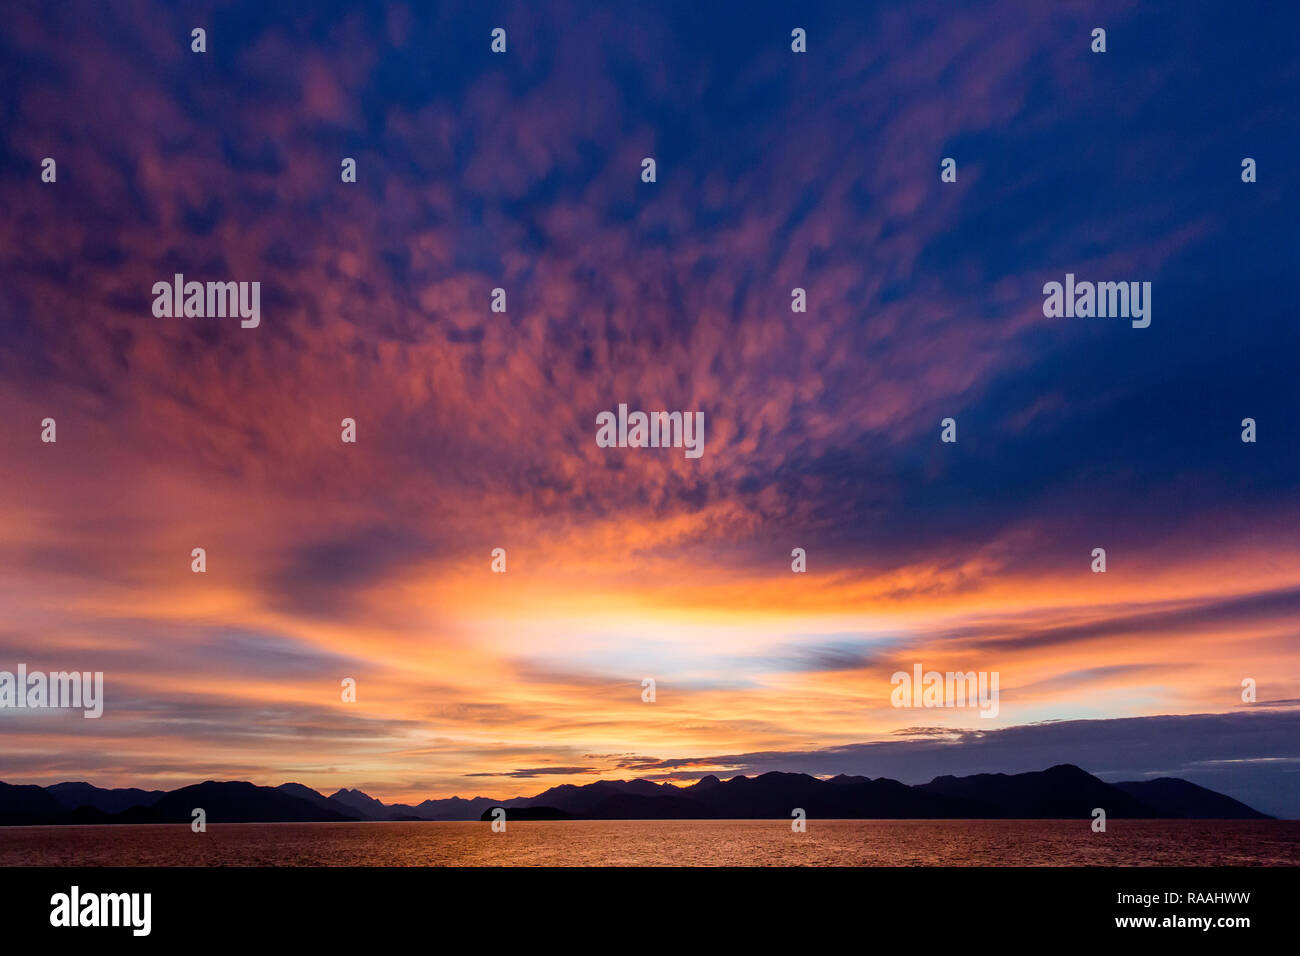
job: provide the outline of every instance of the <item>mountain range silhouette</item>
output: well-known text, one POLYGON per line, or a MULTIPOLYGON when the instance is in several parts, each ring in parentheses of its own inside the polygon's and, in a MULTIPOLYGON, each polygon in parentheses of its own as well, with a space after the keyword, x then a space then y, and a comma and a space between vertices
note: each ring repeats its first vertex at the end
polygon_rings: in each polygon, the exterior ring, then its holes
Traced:
POLYGON ((432 799, 416 804, 386 804, 356 789, 342 789, 329 796, 295 782, 269 788, 246 782, 206 782, 169 791, 148 791, 134 788, 102 789, 80 781, 45 786, 0 784, 0 826, 121 823, 191 823, 193 809, 204 809, 208 823, 390 821, 462 821, 490 819, 493 808, 504 807, 509 819, 789 819, 794 808, 802 808, 810 819, 1090 819, 1095 808, 1103 808, 1110 819, 1273 819, 1232 798, 1181 779, 1167 778, 1109 784, 1069 763, 1038 772, 938 777, 926 784, 910 786, 891 779, 841 775, 826 780, 800 773, 769 772, 757 777, 737 776, 725 781, 711 774, 686 787, 643 780, 598 782, 582 786, 564 784, 530 797, 495 800, 485 797, 432 799))

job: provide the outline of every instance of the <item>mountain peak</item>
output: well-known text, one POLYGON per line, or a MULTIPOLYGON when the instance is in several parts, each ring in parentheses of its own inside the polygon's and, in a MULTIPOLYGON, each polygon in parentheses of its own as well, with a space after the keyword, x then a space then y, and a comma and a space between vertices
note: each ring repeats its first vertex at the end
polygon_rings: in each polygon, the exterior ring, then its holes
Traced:
POLYGON ((1055 765, 1042 772, 1063 776, 1067 775, 1076 776, 1093 776, 1076 765, 1065 763, 1055 765))

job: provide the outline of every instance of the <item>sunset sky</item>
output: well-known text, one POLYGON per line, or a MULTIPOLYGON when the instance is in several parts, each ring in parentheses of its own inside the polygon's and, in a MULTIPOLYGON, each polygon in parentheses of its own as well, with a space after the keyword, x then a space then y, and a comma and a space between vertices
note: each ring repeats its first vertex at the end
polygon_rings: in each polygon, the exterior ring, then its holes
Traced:
POLYGON ((596 13, 594 5, 545 1, 510 4, 15 4, 0 21, 0 669, 104 671, 105 715, 0 711, 0 780, 173 788, 209 778, 359 788, 386 801, 533 794, 557 783, 635 777, 679 781, 776 769, 928 780, 936 774, 1033 770, 1068 761, 1110 780, 1179 775, 1282 815, 1300 816, 1300 446, 1297 442, 1300 11, 1283 5, 1181 5, 1178 20, 1122 3, 865 4, 655 3, 596 13), (619 407, 704 411, 705 454, 596 447, 596 414, 619 407), (890 674, 924 668, 1000 673, 1000 713, 891 707, 890 674), (1153 283, 1151 321, 1044 317, 1042 286, 1065 276, 1153 283), (155 318, 151 288, 179 272, 196 281, 261 281, 261 326, 220 318, 155 318), (342 157, 357 159, 358 182, 339 182, 342 157), (208 53, 190 52, 191 28, 206 28, 208 53), (791 288, 807 289, 808 313, 791 313, 791 288), (489 52, 495 26, 508 30, 508 53, 489 52), (956 158, 958 182, 940 183, 939 162, 956 158), (1241 182, 1242 157, 1258 160, 1258 183, 1241 182), (957 444, 939 442, 944 417, 957 419, 957 444), (1088 49, 1095 26, 1108 29, 1106 54, 1088 49), (808 53, 790 51, 792 28, 807 29, 808 53), (192 548, 207 549, 207 573, 191 573, 192 548), (508 572, 491 572, 491 549, 506 548, 508 572), (357 420, 357 444, 339 440, 344 417, 357 420), (807 549, 807 574, 791 573, 794 547, 807 549), (57 443, 41 443, 43 418, 57 419, 57 443), (641 182, 642 157, 656 158, 657 182, 641 182), (1258 442, 1240 441, 1244 417, 1257 420, 1258 442), (508 292, 506 314, 488 308, 495 287, 508 292), (57 182, 41 182, 42 158, 57 160, 57 182), (340 700, 344 677, 357 679, 357 702, 340 700), (1242 679, 1258 681, 1258 701, 1241 701, 1242 679))

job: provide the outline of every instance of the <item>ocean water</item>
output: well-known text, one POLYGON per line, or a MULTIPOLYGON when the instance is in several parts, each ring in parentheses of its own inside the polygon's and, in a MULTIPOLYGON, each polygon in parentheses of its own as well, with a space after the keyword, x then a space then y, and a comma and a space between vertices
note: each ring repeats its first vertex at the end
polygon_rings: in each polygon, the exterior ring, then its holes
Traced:
POLYGON ((1300 821, 1111 821, 1105 834, 1091 832, 1090 821, 808 820, 806 833, 793 833, 787 821, 593 821, 509 822, 505 833, 493 833, 486 822, 309 823, 305 824, 209 824, 206 833, 193 833, 188 825, 0 827, 0 866, 446 866, 852 866, 907 865, 952 866, 1117 865, 1121 866, 1300 865, 1300 821))

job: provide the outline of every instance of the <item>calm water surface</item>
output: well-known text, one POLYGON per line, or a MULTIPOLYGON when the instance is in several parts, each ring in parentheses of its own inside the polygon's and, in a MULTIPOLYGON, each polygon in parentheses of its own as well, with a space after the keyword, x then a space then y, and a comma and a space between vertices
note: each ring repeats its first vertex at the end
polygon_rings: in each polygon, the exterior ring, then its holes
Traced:
POLYGON ((809 821, 806 834, 792 834, 789 821, 574 821, 509 823, 507 833, 495 833, 483 822, 310 823, 306 824, 209 824, 206 834, 194 834, 188 825, 133 825, 0 828, 0 865, 195 866, 232 865, 321 866, 347 865, 423 866, 750 865, 930 865, 953 866, 1046 865, 1300 865, 1300 821, 1110 821, 1106 834, 1092 834, 1089 821, 861 821, 809 821))

